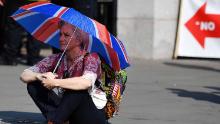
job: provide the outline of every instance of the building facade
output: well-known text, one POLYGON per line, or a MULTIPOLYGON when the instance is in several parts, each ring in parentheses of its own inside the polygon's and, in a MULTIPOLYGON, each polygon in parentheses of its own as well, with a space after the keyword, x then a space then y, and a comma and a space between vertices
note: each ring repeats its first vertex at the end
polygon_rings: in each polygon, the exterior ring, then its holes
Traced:
POLYGON ((127 53, 128 53, 130 57, 134 58, 149 59, 172 59, 176 40, 176 36, 179 10, 180 0, 123 0, 117 0, 117 37, 124 42, 127 49, 127 53))

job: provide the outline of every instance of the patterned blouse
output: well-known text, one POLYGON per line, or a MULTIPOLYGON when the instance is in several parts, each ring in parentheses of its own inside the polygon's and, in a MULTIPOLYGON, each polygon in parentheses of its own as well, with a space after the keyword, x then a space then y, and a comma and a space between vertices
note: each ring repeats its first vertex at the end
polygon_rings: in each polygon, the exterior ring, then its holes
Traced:
MULTIPOLYGON (((84 57, 84 55, 77 57, 71 65, 70 67, 67 67, 67 62, 66 57, 65 55, 63 60, 62 60, 60 65, 57 70, 56 74, 57 74, 59 79, 64 78, 64 74, 66 70, 67 71, 69 75, 68 77, 75 77, 82 76, 88 73, 92 74, 91 73, 96 75, 97 77, 97 79, 99 79, 101 75, 101 62, 99 57, 98 54, 94 53, 90 53, 92 54, 89 54, 84 57)), ((39 62, 35 65, 29 68, 28 69, 34 72, 43 73, 48 72, 52 72, 56 65, 61 55, 62 54, 54 54, 50 56, 45 58, 39 62)))

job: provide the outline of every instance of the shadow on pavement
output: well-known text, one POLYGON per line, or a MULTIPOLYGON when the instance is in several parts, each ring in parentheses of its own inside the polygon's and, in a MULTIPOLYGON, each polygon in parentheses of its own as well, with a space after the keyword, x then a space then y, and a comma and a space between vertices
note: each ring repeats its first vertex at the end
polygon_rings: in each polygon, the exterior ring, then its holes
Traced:
POLYGON ((191 98, 196 100, 205 101, 211 102, 213 103, 220 104, 220 96, 213 93, 201 92, 195 91, 191 91, 183 89, 177 89, 171 88, 167 88, 168 91, 169 89, 172 93, 176 94, 180 97, 186 97, 191 98))
POLYGON ((24 112, 10 111, 0 111, 0 124, 41 124, 45 123, 45 120, 43 116, 39 113, 24 112))
POLYGON ((218 69, 217 69, 210 67, 206 67, 203 65, 195 65, 187 64, 183 63, 185 64, 179 63, 175 63, 167 62, 162 63, 169 66, 181 67, 184 68, 192 69, 196 69, 208 71, 220 72, 220 70, 218 69))
POLYGON ((215 94, 220 94, 220 87, 207 86, 203 87, 206 88, 214 90, 216 90, 211 93, 215 94))

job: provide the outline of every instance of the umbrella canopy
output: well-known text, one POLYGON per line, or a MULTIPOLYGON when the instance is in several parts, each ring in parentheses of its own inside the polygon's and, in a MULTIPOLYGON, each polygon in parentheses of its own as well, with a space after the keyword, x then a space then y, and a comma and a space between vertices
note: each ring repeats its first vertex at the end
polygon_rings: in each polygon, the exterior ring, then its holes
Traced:
POLYGON ((59 34, 60 32, 58 24, 59 21, 62 20, 77 27, 88 34, 90 38, 89 42, 86 49, 89 52, 95 52, 102 56, 106 63, 110 65, 113 69, 117 71, 117 70, 124 69, 129 66, 127 54, 124 46, 122 42, 115 37, 110 33, 108 31, 105 26, 94 20, 82 14, 74 9, 56 5, 49 2, 37 2, 20 7, 11 17, 21 25, 31 34, 37 39, 42 42, 49 44, 57 48, 60 48, 59 41, 59 34))

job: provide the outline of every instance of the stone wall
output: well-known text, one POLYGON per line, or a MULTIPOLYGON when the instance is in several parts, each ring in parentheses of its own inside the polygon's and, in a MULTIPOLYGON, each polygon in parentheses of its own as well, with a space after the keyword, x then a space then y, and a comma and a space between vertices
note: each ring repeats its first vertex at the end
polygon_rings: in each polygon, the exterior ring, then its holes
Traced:
POLYGON ((119 39, 123 41, 127 49, 129 56, 134 58, 155 59, 171 59, 173 54, 174 47, 176 34, 177 19, 179 10, 179 0, 118 0, 117 30, 119 39))

